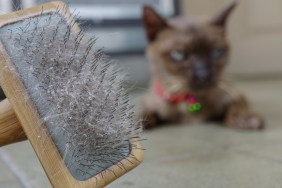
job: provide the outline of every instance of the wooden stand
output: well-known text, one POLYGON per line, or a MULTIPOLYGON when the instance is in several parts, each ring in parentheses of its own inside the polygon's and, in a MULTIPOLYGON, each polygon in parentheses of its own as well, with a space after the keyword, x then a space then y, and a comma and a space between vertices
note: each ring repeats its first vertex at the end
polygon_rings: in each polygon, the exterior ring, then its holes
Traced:
POLYGON ((0 103, 0 147, 10 144, 26 140, 27 138, 12 108, 7 98, 1 102, 0 103))

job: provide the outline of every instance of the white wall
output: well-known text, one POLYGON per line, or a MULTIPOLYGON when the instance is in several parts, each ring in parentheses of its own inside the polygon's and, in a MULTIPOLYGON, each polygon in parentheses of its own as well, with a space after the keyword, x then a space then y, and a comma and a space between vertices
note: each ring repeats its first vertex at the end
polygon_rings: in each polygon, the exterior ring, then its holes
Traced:
MULTIPOLYGON (((237 8, 231 18, 229 24, 229 36, 232 46, 233 46, 230 66, 229 71, 234 74, 245 75, 267 75, 282 74, 282 0, 241 0, 237 8)), ((230 0, 182 0, 182 9, 184 14, 196 16, 203 15, 213 15, 218 10, 230 3, 230 0)))

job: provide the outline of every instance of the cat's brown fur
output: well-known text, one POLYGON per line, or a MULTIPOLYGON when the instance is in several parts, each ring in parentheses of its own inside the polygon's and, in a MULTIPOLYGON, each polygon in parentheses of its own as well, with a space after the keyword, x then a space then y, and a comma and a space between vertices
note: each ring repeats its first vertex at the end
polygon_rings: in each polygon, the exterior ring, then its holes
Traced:
POLYGON ((141 115, 144 120, 144 128, 147 129, 155 127, 163 123, 172 123, 189 122, 195 120, 212 120, 214 119, 222 121, 225 126, 246 129, 261 129, 264 125, 263 119, 259 116, 249 110, 249 106, 244 96, 238 93, 223 77, 224 69, 228 61, 229 47, 226 37, 226 22, 230 14, 237 4, 234 2, 208 21, 194 21, 184 17, 181 17, 170 20, 165 20, 150 7, 144 7, 143 19, 146 30, 149 43, 147 50, 147 56, 150 61, 150 67, 152 79, 150 89, 144 97, 142 101, 142 108, 141 115), (161 84, 164 90, 169 94, 190 93, 197 97, 203 107, 201 111, 195 114, 191 113, 177 105, 172 104, 160 97, 156 92, 153 85, 155 81, 161 84))

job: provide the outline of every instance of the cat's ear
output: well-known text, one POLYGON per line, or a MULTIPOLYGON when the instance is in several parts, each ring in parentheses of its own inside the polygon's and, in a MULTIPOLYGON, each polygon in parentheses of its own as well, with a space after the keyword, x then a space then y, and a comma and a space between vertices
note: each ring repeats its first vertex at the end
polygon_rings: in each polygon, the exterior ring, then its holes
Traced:
POLYGON ((165 19, 164 19, 152 8, 148 6, 144 6, 143 11, 143 17, 142 17, 146 32, 148 40, 151 42, 156 38, 160 31, 161 31, 167 27, 168 27, 168 25, 165 19))
POLYGON ((225 28, 226 24, 227 21, 230 15, 233 11, 237 5, 238 3, 238 1, 237 0, 233 0, 233 2, 231 3, 223 9, 211 19, 210 23, 215 26, 216 26, 220 27, 225 28))

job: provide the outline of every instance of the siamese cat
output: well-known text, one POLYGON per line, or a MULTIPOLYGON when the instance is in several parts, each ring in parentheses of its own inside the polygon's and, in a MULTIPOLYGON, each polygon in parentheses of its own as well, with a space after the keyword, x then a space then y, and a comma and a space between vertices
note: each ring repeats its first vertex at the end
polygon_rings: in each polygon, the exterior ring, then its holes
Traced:
POLYGON ((179 123, 195 121, 205 121, 214 120, 222 122, 222 125, 229 127, 252 130, 264 128, 264 121, 261 116, 251 111, 248 102, 242 94, 238 93, 224 77, 224 69, 228 63, 228 59, 230 47, 227 38, 227 33, 226 29, 227 21, 231 13, 237 5, 236 0, 214 16, 207 20, 203 21, 198 21, 185 17, 178 17, 173 19, 167 20, 161 17, 155 10, 148 6, 145 6, 143 12, 143 20, 149 44, 146 51, 147 57, 150 62, 151 82, 149 90, 143 98, 141 104, 141 112, 140 114, 144 121, 144 129, 150 129, 156 127, 164 123, 179 123))

